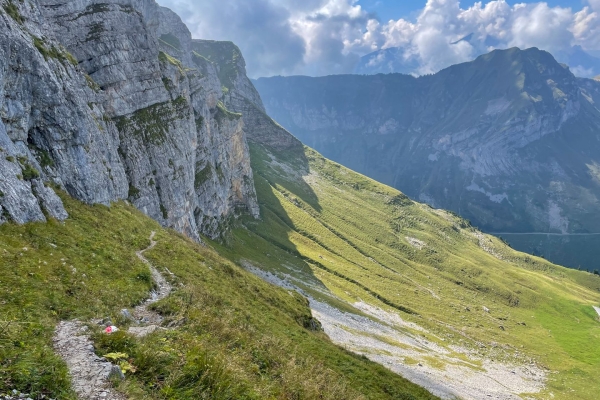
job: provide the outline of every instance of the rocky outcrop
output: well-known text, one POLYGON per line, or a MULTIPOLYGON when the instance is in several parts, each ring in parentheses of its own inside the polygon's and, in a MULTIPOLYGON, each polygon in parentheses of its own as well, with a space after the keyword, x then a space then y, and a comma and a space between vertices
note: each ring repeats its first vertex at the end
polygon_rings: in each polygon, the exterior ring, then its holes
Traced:
MULTIPOLYGON (((600 142, 596 139, 600 128, 600 87, 597 81, 577 78, 548 53, 537 49, 520 50, 515 48, 487 54, 472 62, 453 66, 436 74, 417 78, 398 74, 368 76, 292 77, 262 78, 255 82, 269 114, 303 141, 329 158, 379 181, 392 185, 412 197, 436 207, 454 210, 486 231, 504 233, 527 233, 582 234, 600 232, 600 142)), ((548 255, 548 241, 536 241, 535 248, 522 246, 520 249, 548 255)), ((570 266, 587 265, 582 259, 553 258, 570 266)), ((504 236, 516 244, 528 242, 530 237, 504 236)))
MULTIPOLYGON (((149 0, 59 2, 55 0, 41 0, 30 5, 4 0, 0 14, 0 127, 0 191, 1 219, 22 222, 42 220, 49 216, 63 220, 67 215, 53 189, 58 187, 84 202, 108 204, 118 199, 127 199, 151 217, 196 239, 200 233, 215 237, 222 233, 230 220, 241 213, 259 216, 242 116, 227 109, 224 102, 254 88, 232 86, 228 94, 222 90, 224 84, 215 65, 205 60, 194 60, 191 34, 177 15, 149 0)), ((254 90, 258 105, 260 99, 254 90)))
POLYGON ((193 59, 199 63, 203 60, 212 63, 218 72, 219 78, 223 85, 222 89, 224 93, 224 104, 230 109, 242 115, 249 141, 270 147, 277 150, 283 150, 302 147, 301 142, 268 116, 259 94, 246 74, 245 62, 238 47, 230 42, 222 42, 207 40, 193 40, 192 45, 193 59))

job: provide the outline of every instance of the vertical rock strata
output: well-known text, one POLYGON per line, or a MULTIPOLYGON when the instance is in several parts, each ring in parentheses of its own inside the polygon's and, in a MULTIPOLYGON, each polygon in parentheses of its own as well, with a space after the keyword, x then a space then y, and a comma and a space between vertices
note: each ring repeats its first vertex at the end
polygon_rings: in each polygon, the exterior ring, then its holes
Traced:
POLYGON ((194 51, 194 44, 189 31, 176 14, 151 0, 77 1, 39 0, 35 3, 0 0, 0 165, 0 223, 11 220, 19 223, 44 220, 48 216, 63 220, 68 216, 52 187, 59 187, 84 202, 105 204, 125 198, 153 218, 198 240, 200 232, 214 238, 222 233, 230 219, 244 212, 258 218, 258 212, 243 116, 227 108, 248 99, 264 113, 259 96, 246 76, 242 58, 238 51, 241 68, 236 65, 237 83, 231 85, 217 65, 194 51))

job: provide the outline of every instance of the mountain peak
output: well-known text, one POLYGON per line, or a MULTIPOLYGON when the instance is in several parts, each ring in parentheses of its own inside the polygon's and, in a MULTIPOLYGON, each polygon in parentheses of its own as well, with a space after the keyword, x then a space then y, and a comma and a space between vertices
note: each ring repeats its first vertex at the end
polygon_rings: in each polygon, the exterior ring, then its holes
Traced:
MULTIPOLYGON (((379 50, 361 57, 354 70, 354 73, 372 75, 380 73, 395 73, 414 74, 421 70, 422 65, 419 57, 407 51, 407 48, 396 47, 379 50)), ((568 65, 571 69, 574 75, 581 77, 592 77, 600 72, 600 60, 586 52, 581 46, 574 46, 552 54, 552 56, 559 62, 568 65)), ((531 56, 537 54, 550 54, 548 52, 535 47, 522 50, 516 47, 505 49, 495 50, 488 54, 479 51, 473 55, 479 57, 497 53, 495 52, 508 52, 503 54, 515 55, 520 54, 528 54, 531 56)), ((498 48, 502 46, 501 42, 489 41, 484 47, 485 49, 494 48, 498 48)), ((473 35, 471 34, 451 43, 453 45, 463 42, 471 42, 473 35)))
POLYGON ((509 92, 520 98, 520 94, 525 92, 537 98, 538 95, 552 103, 556 100, 552 93, 552 89, 548 87, 548 81, 550 80, 565 93, 572 93, 575 82, 575 77, 570 70, 562 65, 549 53, 534 47, 523 50, 514 47, 509 49, 495 50, 479 57, 473 61, 460 64, 449 67, 432 76, 435 81, 439 81, 454 88, 459 92, 461 87, 469 87, 475 92, 479 92, 482 98, 501 97, 509 92))

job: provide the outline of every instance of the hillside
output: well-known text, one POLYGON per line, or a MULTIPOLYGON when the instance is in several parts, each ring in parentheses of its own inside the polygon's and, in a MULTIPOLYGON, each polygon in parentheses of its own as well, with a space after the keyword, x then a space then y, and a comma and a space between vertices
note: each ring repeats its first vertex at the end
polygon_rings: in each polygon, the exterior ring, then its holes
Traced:
POLYGON ((148 246, 150 231, 156 231, 157 246, 144 254, 177 289, 167 298, 151 307, 164 316, 164 327, 142 340, 121 332, 109 336, 98 334, 102 325, 89 324, 98 355, 125 352, 134 369, 117 388, 132 398, 307 398, 421 399, 434 397, 383 367, 333 346, 312 317, 316 317, 334 343, 363 355, 441 396, 518 399, 517 395, 531 392, 533 398, 594 399, 599 388, 595 378, 600 368, 600 353, 589 344, 600 339, 600 323, 592 306, 600 304, 600 277, 559 267, 510 249, 499 240, 479 233, 461 218, 411 201, 399 192, 331 162, 309 149, 276 150, 252 143, 251 152, 262 219, 242 218, 224 243, 212 242, 213 251, 160 226, 127 204, 87 206, 60 194, 70 217, 63 223, 53 220, 22 225, 10 223, 0 226, 0 269, 1 333, 0 394, 12 389, 74 399, 64 362, 52 352, 52 334, 59 320, 111 319, 124 333, 133 324, 120 313, 145 299, 153 285, 148 269, 135 257, 135 252, 148 246), (245 269, 285 288, 279 289, 248 273, 245 269), (293 288, 309 298, 309 305, 293 288))
POLYGON ((261 78, 255 82, 269 114, 302 141, 331 159, 381 182, 394 186, 414 199, 458 213, 484 231, 498 233, 517 248, 546 257, 557 263, 594 270, 600 249, 600 201, 596 167, 600 162, 597 134, 600 130, 599 88, 596 81, 577 78, 548 53, 536 49, 520 50, 515 48, 486 54, 471 62, 453 66, 432 75, 417 78, 398 74, 367 76, 291 77, 261 78))
POLYGON ((532 398, 595 399, 599 388, 600 354, 592 344, 600 338, 600 321, 592 306, 600 303, 600 276, 556 266, 542 259, 514 251, 498 239, 482 234, 457 215, 411 201, 401 193, 328 160, 312 150, 277 151, 260 145, 251 145, 251 155, 262 219, 258 221, 246 220, 234 231, 225 245, 214 244, 218 251, 268 280, 287 288, 296 288, 309 297, 314 314, 335 342, 382 364, 445 398, 451 397, 516 399, 532 391, 532 398))
MULTIPOLYGON (((416 196, 432 203, 441 171, 469 177, 471 189, 458 201, 459 211, 482 196, 500 207, 487 215, 478 207, 487 224, 511 224, 506 203, 534 196, 534 206, 562 228, 561 210, 570 210, 567 229, 590 230, 595 227, 595 194, 582 170, 596 178, 595 147, 585 140, 595 124, 600 88, 595 80, 576 80, 544 52, 498 52, 439 74, 419 79, 400 75, 381 77, 280 78, 266 106, 246 74, 244 58, 235 43, 194 39, 177 15, 152 0, 105 0, 13 2, 0 0, 0 259, 0 396, 65 399, 383 399, 487 398, 596 399, 599 388, 600 350, 594 344, 600 337, 600 276, 556 266, 542 259, 517 252, 500 240, 483 234, 458 215, 410 200, 406 195, 329 160, 296 139, 267 114, 269 107, 280 106, 289 111, 280 121, 316 129, 315 144, 326 143, 359 167, 370 165, 364 149, 382 149, 374 170, 383 181, 391 176, 413 184, 425 175, 429 185, 416 196), (563 175, 548 175, 541 150, 529 146, 542 140, 552 150, 552 137, 574 132, 582 137, 555 162, 577 159, 587 167, 563 170, 565 182, 578 189, 572 197, 545 197, 550 191, 532 184, 537 178, 554 188, 563 175), (334 126, 364 137, 364 130, 379 141, 347 144, 334 126), (525 179, 505 188, 507 196, 489 195, 480 185, 504 184, 516 177, 525 179), (522 155, 534 157, 541 165, 535 171, 517 169, 522 155), (396 175, 396 160, 415 162, 405 171, 411 179, 396 175), (400 126, 419 136, 394 145, 400 126), (517 99, 511 108, 493 96, 517 99), (577 131, 559 130, 575 122, 577 131), (506 123, 502 129, 493 126, 503 117, 506 123), (323 131, 337 134, 330 143, 323 131)), ((536 214, 519 222, 521 231, 540 227, 536 214)))
POLYGON ((125 352, 135 369, 118 388, 132 399, 263 399, 267 398, 296 399, 324 398, 329 399, 434 399, 431 395, 378 365, 344 351, 332 344, 323 333, 309 329, 312 318, 305 299, 296 293, 274 287, 226 260, 213 251, 160 226, 129 205, 118 203, 109 207, 84 205, 63 195, 62 199, 70 216, 63 224, 55 221, 22 225, 6 224, 0 227, 0 324, 0 394, 16 389, 32 395, 44 394, 53 398, 75 399, 64 362, 52 352, 52 336, 58 321, 78 319, 85 320, 109 318, 122 329, 111 336, 98 334, 101 326, 89 324, 99 356, 114 352, 125 352), (153 285, 148 269, 135 257, 135 252, 148 246, 150 231, 156 231, 157 246, 145 254, 170 281, 176 289, 170 297, 152 306, 166 317, 163 325, 171 327, 140 339, 124 332, 131 323, 122 316, 120 309, 131 308, 147 297, 153 285))

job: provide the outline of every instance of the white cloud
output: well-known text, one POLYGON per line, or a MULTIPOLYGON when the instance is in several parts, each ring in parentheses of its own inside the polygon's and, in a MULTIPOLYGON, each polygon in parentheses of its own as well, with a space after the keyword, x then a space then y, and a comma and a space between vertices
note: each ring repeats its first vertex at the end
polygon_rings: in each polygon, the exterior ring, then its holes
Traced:
POLYGON ((600 0, 587 0, 588 4, 590 5, 592 9, 599 11, 600 11, 600 0))
POLYGON ((600 10, 600 0, 588 0, 591 5, 575 13, 571 8, 551 7, 545 2, 533 3, 522 3, 511 6, 504 0, 489 1, 485 4, 478 2, 465 9, 461 9, 458 0, 429 0, 414 24, 403 20, 391 21, 383 27, 386 40, 382 47, 401 46, 420 63, 415 73, 429 73, 458 62, 470 60, 477 55, 496 48, 518 47, 522 48, 537 47, 558 54, 570 52, 573 46, 579 45, 585 50, 600 50, 600 15, 590 7, 600 10), (471 40, 455 42, 461 38, 472 34, 471 40))
POLYGON ((280 74, 302 74, 319 75, 351 72, 359 57, 376 50, 391 47, 401 47, 403 56, 417 66, 414 73, 431 73, 452 64, 469 60, 477 55, 495 48, 518 47, 537 47, 553 52, 567 51, 576 44, 589 51, 600 51, 600 0, 587 0, 588 5, 579 10, 560 7, 550 7, 546 2, 522 3, 511 6, 504 0, 477 2, 463 10, 458 0, 428 0, 416 19, 411 21, 402 19, 383 22, 363 9, 356 0, 304 0, 300 2, 291 0, 223 0, 216 2, 185 0, 158 0, 181 15, 196 38, 231 40, 240 46, 246 58, 250 75, 257 76, 280 74), (470 41, 458 41, 471 33, 470 41))

